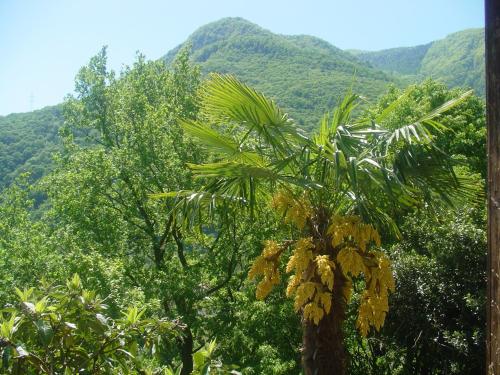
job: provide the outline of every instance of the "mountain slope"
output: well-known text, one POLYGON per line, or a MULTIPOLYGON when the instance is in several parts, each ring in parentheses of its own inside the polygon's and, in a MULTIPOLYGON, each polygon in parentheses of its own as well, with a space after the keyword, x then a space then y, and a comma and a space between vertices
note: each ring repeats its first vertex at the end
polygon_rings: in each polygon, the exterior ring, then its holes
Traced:
POLYGON ((0 190, 11 182, 17 176, 23 172, 29 171, 34 179, 36 179, 47 173, 51 163, 51 157, 53 152, 58 149, 60 142, 58 135, 58 131, 63 122, 61 106, 46 107, 32 112, 11 114, 7 116, 0 116, 0 190))
MULTIPOLYGON (((336 100, 350 88, 373 101, 386 89, 388 83, 401 85, 428 77, 441 78, 451 86, 471 85, 480 94, 484 94, 484 49, 482 29, 467 30, 453 34, 442 40, 416 47, 398 48, 376 52, 344 51, 319 38, 305 35, 288 36, 275 34, 241 18, 227 18, 204 26, 195 31, 184 44, 170 51, 163 58, 170 63, 183 45, 191 44, 193 61, 199 63, 204 73, 212 72, 231 73, 276 99, 279 104, 286 108, 302 127, 309 130, 315 127, 324 111, 331 110, 336 100)), ((51 154, 61 145, 57 133, 63 121, 60 105, 31 112, 0 116, 0 190, 26 169, 31 171, 35 179, 43 175, 50 167, 51 154)))
POLYGON ((475 89, 479 95, 484 95, 485 89, 485 62, 484 29, 469 29, 449 35, 445 39, 433 42, 422 61, 420 73, 423 76, 443 79, 449 86, 469 86, 475 89))
POLYGON ((408 75, 418 74, 422 61, 432 44, 433 43, 428 43, 428 44, 411 47, 403 47, 371 52, 353 50, 349 51, 360 59, 369 63, 376 68, 386 71, 408 75))
POLYGON ((171 61, 180 48, 191 43, 193 60, 201 65, 203 73, 215 72, 230 73, 276 99, 278 103, 288 110, 301 126, 309 130, 315 127, 323 113, 333 107, 337 99, 341 96, 352 86, 353 90, 373 100, 384 91, 388 83, 399 83, 397 80, 361 61, 349 53, 345 52, 318 38, 303 35, 295 36, 286 36, 275 34, 241 18, 227 18, 204 26, 193 33, 184 44, 169 52, 165 57, 166 62, 171 61))
POLYGON ((350 51, 353 55, 377 68, 385 71, 407 75, 411 75, 413 79, 421 79, 429 77, 441 79, 451 87, 460 86, 472 87, 479 96, 485 94, 484 29, 468 29, 448 35, 446 38, 424 45, 413 47, 397 48, 373 52, 359 51, 350 51))

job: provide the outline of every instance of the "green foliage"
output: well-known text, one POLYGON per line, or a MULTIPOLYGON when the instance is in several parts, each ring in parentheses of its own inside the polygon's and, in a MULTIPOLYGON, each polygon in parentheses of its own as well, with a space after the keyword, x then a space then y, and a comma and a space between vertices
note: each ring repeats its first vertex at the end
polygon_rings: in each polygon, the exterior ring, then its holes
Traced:
MULTIPOLYGON (((473 173, 479 173, 484 179, 486 175, 486 140, 485 101, 480 97, 473 95, 468 97, 461 103, 440 116, 439 120, 448 130, 440 137, 436 138, 436 145, 447 154, 452 155, 457 159, 462 160, 473 173)), ((443 84, 429 79, 420 84, 410 86, 404 90, 399 90, 393 87, 389 89, 387 93, 380 98, 377 107, 373 110, 377 113, 381 113, 393 103, 398 98, 402 97, 391 110, 391 115, 386 119, 388 126, 394 127, 403 122, 413 122, 433 108, 440 106, 455 97, 463 93, 464 89, 449 89, 443 84)))
POLYGON ((22 288, 26 285, 32 285, 43 277, 59 280, 67 276, 65 265, 57 252, 48 245, 49 239, 47 224, 33 217, 34 201, 32 197, 32 187, 28 184, 28 175, 22 174, 14 182, 11 186, 0 193, 0 305, 10 301, 12 287, 22 288))
POLYGON ((423 369, 430 370, 434 373, 475 374, 484 372, 485 311, 486 271, 486 235, 484 211, 468 207, 452 213, 451 221, 449 211, 416 214, 409 218, 405 225, 405 241, 395 247, 395 267, 398 290, 390 304, 395 307, 385 334, 392 338, 405 355, 404 374, 417 373, 423 369))
POLYGON ((445 39, 434 42, 422 61, 420 74, 425 77, 440 78, 451 87, 458 86, 472 87, 478 95, 485 96, 485 90, 484 29, 471 29, 451 34, 445 39))
POLYGON ((422 60, 433 43, 411 47, 402 47, 370 52, 366 51, 353 50, 349 51, 363 61, 369 62, 372 66, 385 71, 408 75, 414 75, 418 74, 422 60))
MULTIPOLYGON (((201 85, 198 69, 192 66, 184 49, 174 61, 173 52, 166 57, 170 64, 147 61, 141 56, 118 75, 107 70, 104 50, 77 74, 76 95, 68 98, 63 106, 0 118, 0 188, 11 185, 0 193, 0 304, 13 304, 2 313, 5 336, 19 323, 14 343, 3 347, 10 357, 7 371, 39 371, 41 364, 34 356, 64 367, 54 339, 47 351, 35 319, 45 324, 73 323, 57 333, 64 346, 77 339, 87 355, 103 344, 103 331, 112 336, 130 320, 145 322, 145 332, 123 329, 130 356, 111 344, 108 366, 141 368, 148 374, 164 365, 163 374, 187 374, 192 363, 194 373, 224 373, 234 369, 221 363, 238 363, 244 374, 282 375, 300 373, 300 318, 292 312, 291 302, 283 297, 285 284, 279 284, 266 303, 254 300, 254 284, 246 279, 250 261, 259 254, 264 239, 288 240, 296 235, 289 226, 278 225, 279 219, 265 206, 256 204, 281 185, 296 193, 315 192, 314 199, 340 212, 356 212, 386 228, 395 219, 405 240, 392 248, 398 286, 383 334, 362 339, 355 331, 353 319, 345 324, 353 374, 409 374, 422 372, 475 374, 482 372, 485 232, 482 211, 463 202, 482 198, 463 196, 461 211, 425 211, 421 200, 450 193, 438 186, 458 186, 456 179, 478 186, 486 174, 484 100, 467 94, 453 108, 446 108, 448 101, 464 94, 464 90, 448 90, 444 84, 429 80, 404 90, 393 87, 371 108, 354 95, 347 95, 335 111, 319 120, 324 109, 332 108, 337 95, 353 85, 373 100, 386 82, 400 82, 378 72, 320 39, 304 36, 278 36, 240 19, 229 19, 205 26, 190 37, 194 60, 201 63, 203 71, 231 72, 273 96, 288 109, 284 111, 260 94, 231 78, 201 85), (44 277, 57 285, 77 271, 86 286, 106 297, 106 310, 98 296, 89 297, 106 321, 105 326, 69 293, 69 286, 42 286, 40 291, 23 289, 44 277), (143 333, 157 334, 152 325, 155 320, 143 319, 130 305, 141 306, 143 316, 159 316, 179 323, 178 335, 155 346, 154 356, 143 333), (432 181, 439 168, 422 155, 431 150, 449 165, 432 181), (71 309, 60 312, 60 321, 51 321, 51 312, 37 313, 36 309, 59 309, 64 302, 71 309), (308 131, 319 122, 320 126, 310 138, 295 126, 288 112, 308 131), (398 197, 402 210, 395 210, 386 192, 398 197), (64 110, 63 142, 56 137, 64 110), (191 140, 184 132, 204 140, 203 148, 191 140), (361 112, 359 102, 368 110, 365 116, 352 116, 361 112), (35 187, 29 184, 43 175, 47 176, 35 187), (194 179, 186 163, 202 178, 194 179), (404 218, 416 206, 422 211, 404 218), (41 198, 46 199, 42 210, 36 210, 41 198), (255 206, 256 210, 240 211, 241 207, 255 206), (35 148, 45 150, 37 160, 35 148), (204 105, 199 113, 199 92, 204 105), (32 169, 31 178, 21 172, 32 169), (209 97, 218 97, 211 107, 209 97), (425 115, 440 107, 432 117, 425 115), (428 145, 432 142, 444 154, 428 145), (320 192, 327 185, 329 194, 320 192)), ((424 49, 393 50, 395 69, 403 69, 405 62, 422 53, 424 49)), ((72 363, 82 359, 71 348, 72 363)), ((72 295, 84 298, 82 289, 72 295)))
MULTIPOLYGON (((193 354, 193 358, 194 368, 190 375, 230 374, 233 375, 241 375, 241 373, 235 370, 238 366, 229 365, 224 365, 220 360, 216 359, 215 354, 217 347, 216 340, 212 340, 194 353, 193 354)), ((170 366, 162 373, 165 375, 180 375, 182 371, 182 365, 174 369, 170 366)))
MULTIPOLYGON (((216 72, 233 74, 241 80, 272 97, 291 114, 300 126, 308 131, 314 128, 324 112, 333 107, 343 92, 349 87, 372 100, 382 93, 388 83, 398 81, 358 60, 351 55, 317 38, 306 36, 285 36, 274 34, 252 23, 240 18, 226 18, 219 21, 203 26, 190 36, 186 44, 192 44, 192 59, 200 65, 204 73, 216 72)), ((165 61, 171 61, 180 47, 165 55, 165 61)))
POLYGON ((299 350, 301 343, 300 319, 293 311, 292 300, 285 298, 284 285, 279 288, 265 301, 255 301, 255 287, 254 283, 248 283, 242 291, 234 294, 234 301, 230 304, 234 314, 231 320, 231 329, 219 338, 221 355, 228 363, 238 363, 243 374, 278 375, 297 374, 301 372, 300 354, 299 350))
MULTIPOLYGON (((396 293, 392 296, 388 321, 381 337, 369 339, 368 349, 362 354, 364 358, 358 362, 352 373, 401 374, 412 374, 426 372, 430 374, 478 374, 484 372, 485 312, 483 308, 486 296, 486 234, 484 213, 482 209, 467 207, 456 211, 445 210, 428 212, 422 211, 408 217, 403 228, 404 240, 392 249, 397 284, 396 293)), ((358 352, 358 360, 360 351, 353 347, 353 351, 358 352)))
POLYGON ((16 114, 11 114, 7 116, 0 116, 0 190, 12 183, 15 178, 24 172, 30 172, 31 181, 36 180, 49 172, 51 168, 51 155, 56 151, 60 149, 60 141, 58 137, 58 131, 63 122, 61 110, 61 106, 54 106, 31 112, 16 114))
POLYGON ((185 229, 183 219, 173 213, 175 202, 150 198, 152 193, 192 189, 197 185, 183 164, 207 158, 206 154, 185 139, 177 121, 180 116, 193 120, 197 111, 198 70, 189 63, 186 51, 180 54, 170 70, 162 61, 147 61, 140 55, 132 67, 126 68, 118 77, 106 69, 106 55, 104 49, 77 76, 77 97, 69 97, 65 105, 64 151, 57 156, 54 171, 42 181, 41 186, 48 196, 48 206, 43 219, 50 224, 53 247, 64 249, 66 266, 73 272, 79 272, 86 283, 106 295, 111 310, 114 314, 132 301, 142 305, 151 313, 181 321, 184 325, 183 334, 163 355, 183 364, 182 375, 192 371, 192 354, 197 347, 229 329, 225 324, 213 324, 208 318, 227 308, 231 289, 239 287, 240 276, 247 263, 243 250, 257 247, 261 242, 257 228, 248 218, 217 215, 217 221, 211 225, 204 225, 197 231, 185 229), (230 221, 232 225, 222 230, 218 220, 230 221))
POLYGON ((484 97, 485 89, 484 29, 468 29, 448 35, 446 38, 432 42, 428 44, 414 47, 396 48, 374 52, 356 51, 350 51, 362 60, 368 62, 377 68, 387 72, 408 75, 400 78, 406 81, 414 81, 429 77, 442 80, 450 87, 472 87, 478 95, 484 97))
POLYGON ((79 277, 76 273, 64 286, 52 286, 42 281, 39 289, 16 289, 17 299, 15 303, 0 311, 0 353, 2 357, 2 371, 14 374, 59 374, 134 373, 143 373, 154 364, 156 349, 167 337, 171 339, 179 333, 175 323, 164 320, 143 318, 144 310, 133 307, 123 311, 119 319, 113 319, 106 314, 107 307, 94 291, 84 290, 79 277))

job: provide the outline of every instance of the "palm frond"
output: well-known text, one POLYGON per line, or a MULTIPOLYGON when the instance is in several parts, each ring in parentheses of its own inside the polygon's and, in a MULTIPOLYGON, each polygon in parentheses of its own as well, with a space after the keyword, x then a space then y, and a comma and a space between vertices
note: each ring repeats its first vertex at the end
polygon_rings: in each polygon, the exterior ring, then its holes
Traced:
MULTIPOLYGON (((448 111, 462 103, 472 94, 472 90, 464 93, 458 97, 448 101, 442 105, 432 110, 411 124, 406 124, 387 132, 381 139, 385 144, 386 153, 392 145, 401 141, 408 144, 431 144, 436 134, 442 133, 450 129, 438 121, 438 118, 448 111)), ((406 92, 385 109, 382 113, 376 120, 379 123, 390 115, 391 112, 397 108, 397 104, 407 96, 406 92)))
POLYGON ((257 166, 257 165, 231 161, 229 162, 224 161, 224 162, 201 164, 188 164, 188 166, 193 172, 196 177, 207 177, 230 178, 254 178, 271 180, 275 180, 279 178, 279 174, 275 171, 273 169, 262 166, 257 166))
POLYGON ((233 139, 218 132, 207 125, 191 120, 181 120, 180 125, 186 133, 194 137, 211 151, 219 154, 223 154, 232 161, 238 161, 252 163, 259 165, 264 165, 265 163, 263 158, 258 153, 247 150, 243 150, 241 146, 233 139))
POLYGON ((223 121, 231 120, 240 123, 249 123, 258 129, 265 126, 277 128, 286 126, 288 121, 288 116, 271 100, 266 97, 261 93, 241 82, 233 76, 229 75, 212 74, 206 83, 203 88, 203 107, 206 113, 211 116, 214 120, 223 121))
POLYGON ((188 134, 196 138, 212 151, 229 155, 235 154, 239 152, 238 144, 232 139, 214 130, 208 126, 192 120, 180 120, 179 123, 183 130, 188 134))
POLYGON ((291 142, 299 142, 304 139, 286 113, 273 101, 260 92, 248 86, 232 76, 228 75, 212 74, 203 87, 202 101, 205 114, 213 121, 217 123, 234 122, 246 128, 248 132, 254 132, 256 136, 269 145, 273 150, 281 155, 286 155, 290 153, 291 142))
POLYGON ((326 113, 320 122, 319 128, 317 132, 313 137, 313 140, 316 145, 321 146, 325 145, 327 141, 330 141, 332 137, 336 134, 340 126, 349 124, 353 111, 356 107, 359 96, 349 92, 344 97, 340 104, 333 109, 333 115, 326 113))
POLYGON ((465 92, 458 97, 450 100, 446 102, 440 106, 432 110, 432 111, 420 118, 418 122, 425 122, 429 120, 432 120, 440 116, 444 113, 464 102, 465 100, 473 94, 473 89, 465 92))
POLYGON ((196 225, 201 225, 209 220, 213 220, 217 214, 222 218, 233 210, 246 206, 247 202, 243 199, 231 195, 218 193, 211 191, 202 191, 180 190, 182 191, 168 192, 149 195, 153 199, 165 199, 173 201, 173 207, 171 211, 177 222, 189 227, 196 225))

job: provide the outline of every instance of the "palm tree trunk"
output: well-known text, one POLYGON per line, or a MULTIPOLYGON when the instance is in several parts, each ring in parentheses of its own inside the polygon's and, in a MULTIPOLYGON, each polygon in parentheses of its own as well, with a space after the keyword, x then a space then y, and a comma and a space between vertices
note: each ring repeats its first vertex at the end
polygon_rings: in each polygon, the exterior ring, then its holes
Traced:
POLYGON ((303 338, 302 361, 305 375, 346 375, 348 358, 344 345, 344 338, 342 326, 345 319, 346 311, 346 303, 343 290, 346 285, 346 280, 340 272, 335 272, 335 278, 331 310, 317 325, 312 322, 305 320, 303 322, 303 338))

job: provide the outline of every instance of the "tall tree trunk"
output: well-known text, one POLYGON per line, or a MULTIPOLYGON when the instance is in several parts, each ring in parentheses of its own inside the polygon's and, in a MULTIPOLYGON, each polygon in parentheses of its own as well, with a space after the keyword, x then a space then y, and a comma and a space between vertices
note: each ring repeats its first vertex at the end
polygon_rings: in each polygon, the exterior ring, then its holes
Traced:
MULTIPOLYGON (((192 332, 188 323, 184 321, 185 327, 182 331, 182 335, 177 341, 182 363, 181 375, 190 375, 192 372, 194 367, 193 362, 194 341, 192 332)), ((182 296, 178 296, 174 298, 177 308, 179 312, 184 318, 189 316, 191 310, 188 306, 184 297, 182 296)))
POLYGON ((193 370, 193 360, 192 356, 193 352, 193 337, 190 329, 187 325, 183 332, 182 340, 180 345, 181 349, 181 354, 182 368, 181 375, 190 375, 193 370))
POLYGON ((344 336, 342 327, 346 314, 346 303, 344 295, 344 288, 347 287, 346 280, 338 269, 335 273, 335 278, 332 296, 332 306, 330 311, 317 325, 312 322, 303 320, 303 341, 302 358, 304 373, 306 375, 346 375, 348 359, 344 343, 344 336))

